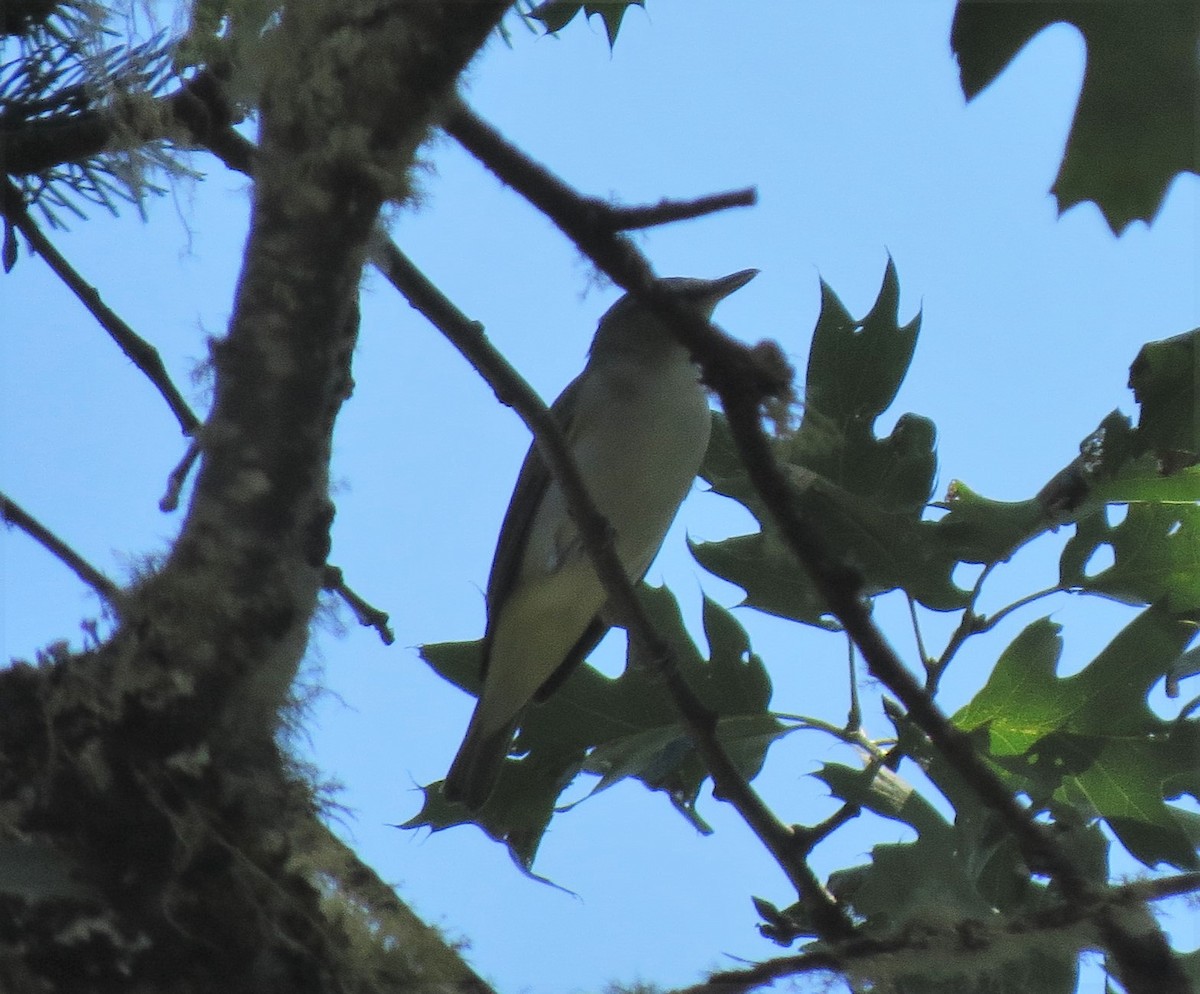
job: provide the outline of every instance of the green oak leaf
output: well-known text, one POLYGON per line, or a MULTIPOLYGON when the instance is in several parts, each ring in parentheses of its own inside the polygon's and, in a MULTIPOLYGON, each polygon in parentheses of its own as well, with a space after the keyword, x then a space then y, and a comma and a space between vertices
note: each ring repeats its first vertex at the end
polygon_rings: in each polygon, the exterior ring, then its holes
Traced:
POLYGON ((988 918, 994 911, 981 896, 954 855, 951 833, 939 837, 921 837, 917 842, 875 845, 871 851, 871 863, 831 874, 828 884, 832 893, 869 921, 874 929, 893 929, 914 918, 937 915, 959 918, 988 918))
POLYGON ((1114 232, 1121 233, 1133 220, 1152 220, 1176 174, 1198 171, 1198 127, 1195 110, 1200 84, 1200 62, 1195 55, 1200 44, 1200 6, 1192 0, 1157 0, 1153 3, 1094 3, 1075 0, 1042 0, 1038 2, 988 3, 960 0, 953 21, 951 44, 959 63, 963 91, 969 100, 985 89, 1036 34, 1055 22, 1071 23, 1082 33, 1087 49, 1087 69, 1064 157, 1053 188, 1061 212, 1087 199, 1096 202, 1114 232))
MULTIPOLYGON (((1044 906, 1048 886, 1030 875, 1030 869, 1005 820, 981 801, 979 793, 903 714, 890 709, 889 716, 896 727, 898 744, 908 759, 916 764, 953 808, 953 857, 961 862, 963 871, 989 905, 1004 913, 1018 915, 1044 906)), ((1088 879, 1102 885, 1108 878, 1108 843, 1092 811, 1082 816, 1074 806, 1053 801, 1048 804, 1061 839, 1076 856, 1076 866, 1088 879)), ((968 733, 973 749, 986 755, 989 749, 987 725, 968 733)))
MULTIPOLYGON (((775 453, 792 477, 794 500, 807 520, 817 522, 830 547, 861 575, 867 595, 902 587, 923 604, 940 611, 963 607, 967 595, 950 578, 957 560, 945 546, 931 540, 936 524, 922 519, 936 473, 935 434, 931 421, 913 414, 902 415, 888 436, 877 437, 874 425, 894 399, 912 359, 920 318, 903 325, 898 321, 899 285, 894 265, 889 261, 878 299, 864 319, 854 320, 828 285, 822 284, 822 305, 808 362, 803 415, 797 428, 774 438, 775 453)), ((825 628, 834 627, 815 588, 782 539, 745 474, 724 420, 718 416, 701 474, 714 491, 743 503, 759 522, 759 531, 719 541, 691 543, 693 554, 705 568, 746 590, 745 605, 825 628)))
MULTIPOLYGON (((706 774, 662 682, 634 645, 622 676, 610 679, 588 665, 580 666, 549 699, 528 711, 492 796, 478 812, 445 802, 437 783, 426 786, 423 808, 401 827, 439 830, 473 822, 493 838, 506 844, 518 865, 528 872, 560 795, 582 769, 602 775, 597 791, 631 776, 651 789, 665 792, 676 809, 702 832, 707 828, 695 807, 706 774)), ((754 778, 771 743, 790 730, 767 711, 772 687, 761 659, 752 652, 745 632, 727 610, 706 598, 702 616, 710 656, 704 659, 688 635, 674 597, 667 589, 642 586, 638 594, 658 633, 672 644, 683 679, 717 718, 717 735, 745 776, 754 778)), ((478 694, 481 642, 424 645, 420 656, 440 675, 473 694, 478 694)))
POLYGON ((1133 856, 1150 866, 1163 862, 1189 868, 1199 865, 1193 845, 1165 799, 1186 792, 1195 796, 1200 786, 1197 777, 1180 777, 1179 770, 1194 770, 1197 741, 1196 722, 1166 723, 1149 708, 1146 697, 1196 632, 1193 624, 1156 605, 1139 614, 1086 668, 1066 678, 1055 674, 1063 646, 1059 626, 1045 618, 1028 625, 1005 650, 983 689, 953 719, 965 731, 986 731, 986 753, 1003 770, 1012 787, 1030 795, 1037 804, 1056 802, 1090 809, 1105 820, 1133 856))
POLYGON ((1162 600, 1171 611, 1178 613, 1200 609, 1200 505, 1193 503, 1160 503, 1141 502, 1130 504, 1123 520, 1114 525, 1109 523, 1103 511, 1093 513, 1077 521, 1075 535, 1066 543, 1060 558, 1060 581, 1064 587, 1100 594, 1130 604, 1145 605, 1162 600), (1114 562, 1102 569, 1089 569, 1093 557, 1102 547, 1111 550, 1114 562))
MULTIPOLYGON (((1003 927, 1003 918, 980 889, 954 847, 954 832, 923 833, 915 843, 874 845, 870 863, 831 874, 828 885, 832 893, 866 920, 864 928, 874 934, 903 935, 907 946, 924 934, 934 947, 945 948, 973 929, 986 936, 990 929, 1003 927)), ((1078 950, 1064 942, 1052 950, 1043 945, 1013 943, 997 961, 987 957, 933 957, 921 954, 888 965, 887 988, 905 994, 1028 994, 1032 992, 1071 994, 1076 988, 1078 950)), ((861 979, 872 979, 868 968, 861 979)))
POLYGON ((1197 384, 1200 380, 1200 328, 1187 333, 1144 345, 1130 368, 1129 384, 1140 407, 1137 431, 1142 448, 1156 456, 1160 470, 1165 473, 1200 462, 1200 400, 1197 396, 1197 384))
POLYGON ((947 557, 962 562, 988 564, 1007 560, 1019 547, 1049 528, 1051 524, 1038 501, 1002 502, 982 497, 960 481, 953 481, 944 500, 933 505, 947 512, 935 522, 935 527, 929 529, 930 541, 941 547, 947 557))

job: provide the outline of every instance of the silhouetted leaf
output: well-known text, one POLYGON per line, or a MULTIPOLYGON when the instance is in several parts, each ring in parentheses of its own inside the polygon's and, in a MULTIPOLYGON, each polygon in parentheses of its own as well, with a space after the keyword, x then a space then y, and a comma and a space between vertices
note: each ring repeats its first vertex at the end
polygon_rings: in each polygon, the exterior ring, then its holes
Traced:
POLYGON ((1196 371, 1200 366, 1200 328, 1187 333, 1144 345, 1131 366, 1129 384, 1140 407, 1137 432, 1142 450, 1155 455, 1161 472, 1166 473, 1194 464, 1200 457, 1200 401, 1197 397, 1196 371))
MULTIPOLYGON (((808 363, 803 416, 796 430, 775 438, 775 454, 791 472, 796 502, 805 518, 819 526, 829 546, 861 574, 867 595, 902 587, 921 603, 940 611, 964 606, 967 594, 950 579, 958 558, 944 545, 932 539, 936 524, 922 519, 936 472, 933 423, 912 413, 900 416, 889 436, 876 437, 875 424, 894 399, 912 359, 920 317, 902 326, 898 320, 899 286, 894 265, 889 261, 878 299, 863 320, 854 321, 828 285, 822 284, 822 304, 808 363)), ((827 628, 834 627, 812 583, 783 541, 745 474, 723 419, 718 416, 701 474, 717 492, 743 503, 761 524, 759 532, 714 542, 692 543, 693 554, 705 568, 746 590, 745 604, 767 612, 827 628)))
MULTIPOLYGON (((589 666, 581 666, 547 701, 528 709, 510 757, 505 763, 496 789, 479 812, 445 802, 438 783, 425 788, 425 806, 402 827, 428 827, 436 830, 474 822, 495 839, 506 843, 518 864, 528 871, 560 794, 583 768, 602 777, 594 792, 631 776, 652 789, 666 792, 675 808, 702 832, 708 827, 694 808, 707 772, 697 756, 663 685, 635 645, 620 678, 608 678, 589 666)), ((767 712, 772 686, 761 660, 751 652, 746 633, 725 609, 706 599, 703 620, 711 652, 706 660, 688 637, 675 599, 667 589, 642 586, 640 596, 658 632, 673 644, 682 676, 704 704, 718 716, 717 734, 746 777, 756 776, 770 743, 790 730, 767 712)), ((435 644, 421 648, 422 658, 443 677, 477 695, 481 642, 435 644)))
POLYGON ((1087 49, 1087 67, 1065 154, 1053 188, 1061 212, 1086 199, 1097 203, 1113 230, 1119 234, 1135 219, 1150 220, 1156 213, 1173 178, 1183 171, 1198 172, 1199 132, 1195 109, 1200 83, 1196 53, 1200 44, 1200 6, 1192 0, 1158 0, 1154 3, 1094 3, 1077 0, 1043 0, 1037 3, 987 3, 959 0, 950 41, 959 62, 963 90, 969 100, 990 84, 1032 37, 1054 22, 1069 22, 1083 34, 1087 49))
POLYGON ((548 33, 555 33, 567 25, 582 10, 587 18, 598 14, 603 20, 610 47, 614 45, 623 18, 628 8, 633 5, 644 6, 644 0, 588 0, 584 3, 577 0, 546 0, 531 11, 531 16, 543 22, 548 33))

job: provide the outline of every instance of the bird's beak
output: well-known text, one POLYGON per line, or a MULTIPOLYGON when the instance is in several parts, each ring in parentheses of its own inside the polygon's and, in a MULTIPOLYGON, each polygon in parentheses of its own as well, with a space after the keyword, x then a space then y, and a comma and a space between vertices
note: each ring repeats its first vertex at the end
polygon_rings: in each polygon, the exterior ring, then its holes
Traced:
POLYGON ((727 276, 712 281, 713 285, 713 294, 718 301, 731 294, 752 280, 761 271, 756 268, 751 268, 736 272, 727 276))
POLYGON ((750 268, 733 273, 724 277, 708 281, 706 286, 702 287, 697 297, 703 310, 707 315, 711 315, 717 304, 722 300, 752 280, 760 271, 755 268, 750 268))

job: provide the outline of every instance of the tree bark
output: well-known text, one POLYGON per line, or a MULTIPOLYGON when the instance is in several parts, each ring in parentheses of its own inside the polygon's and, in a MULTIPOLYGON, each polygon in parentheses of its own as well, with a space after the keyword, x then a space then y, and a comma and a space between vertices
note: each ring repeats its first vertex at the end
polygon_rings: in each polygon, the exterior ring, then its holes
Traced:
POLYGON ((497 1, 298 0, 286 6, 269 42, 261 101, 252 222, 228 336, 212 346, 216 397, 200 436, 203 461, 181 532, 163 566, 123 593, 121 618, 112 637, 84 654, 53 653, 0 674, 0 944, 0 988, 15 991, 366 991, 432 982, 482 987, 455 970, 428 972, 407 957, 367 958, 314 882, 324 871, 304 858, 322 832, 312 790, 277 747, 276 737, 304 651, 329 547, 328 467, 335 419, 352 386, 351 361, 357 334, 357 294, 367 239, 384 200, 405 198, 416 151, 459 74, 499 21, 508 3, 497 1))

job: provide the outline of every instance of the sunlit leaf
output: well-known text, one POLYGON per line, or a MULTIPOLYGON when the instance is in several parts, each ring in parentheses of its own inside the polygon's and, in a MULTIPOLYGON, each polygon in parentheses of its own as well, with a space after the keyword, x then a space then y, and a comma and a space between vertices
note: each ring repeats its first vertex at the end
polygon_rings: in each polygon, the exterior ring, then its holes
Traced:
POLYGON ((1193 769, 1198 740, 1195 723, 1167 723, 1149 708, 1146 697, 1195 633, 1195 626, 1157 606, 1140 613, 1088 666, 1068 678, 1056 674, 1062 646, 1059 626, 1045 619, 1031 623, 1005 650, 983 690, 953 718, 963 730, 986 730, 989 754, 1005 772, 1013 787, 1045 802, 1054 797, 1065 804, 1085 802, 1104 818, 1130 852, 1149 866, 1164 862, 1183 867, 1199 866, 1193 846, 1165 800, 1185 791, 1194 795, 1199 785, 1194 778, 1179 779, 1179 771, 1193 769))

